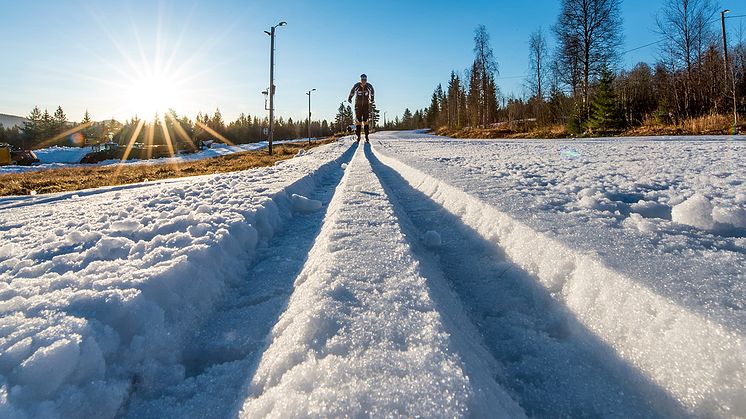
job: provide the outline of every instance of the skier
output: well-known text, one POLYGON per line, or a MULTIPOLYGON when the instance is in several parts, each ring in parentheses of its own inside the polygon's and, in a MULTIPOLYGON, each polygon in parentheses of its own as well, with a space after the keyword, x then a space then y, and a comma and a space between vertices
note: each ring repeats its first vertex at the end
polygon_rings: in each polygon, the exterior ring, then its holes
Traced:
POLYGON ((361 138, 361 128, 364 127, 366 142, 369 142, 369 123, 370 109, 374 102, 374 89, 372 85, 367 82, 367 74, 361 74, 360 81, 353 86, 348 97, 348 103, 352 103, 352 97, 355 96, 356 132, 358 142, 361 138))

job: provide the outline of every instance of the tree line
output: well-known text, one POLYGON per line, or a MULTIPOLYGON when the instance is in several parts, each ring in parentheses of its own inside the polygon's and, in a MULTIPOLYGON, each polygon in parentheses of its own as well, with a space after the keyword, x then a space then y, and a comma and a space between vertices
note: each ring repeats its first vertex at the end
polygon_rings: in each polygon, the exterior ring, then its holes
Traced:
POLYGON ((562 125, 571 134, 617 132, 626 128, 656 124, 678 125, 689 119, 711 115, 728 115, 732 121, 734 104, 741 113, 746 106, 746 46, 743 29, 728 44, 727 60, 720 33, 720 9, 713 0, 665 0, 655 19, 658 41, 644 47, 658 46, 658 60, 651 64, 642 62, 630 69, 620 68, 622 36, 621 0, 561 0, 560 13, 549 34, 540 27, 529 36, 528 73, 525 80, 523 97, 503 96, 495 81, 500 75, 485 26, 477 26, 474 36, 474 62, 464 72, 452 71, 445 89, 441 83, 435 88, 430 105, 422 110, 393 121, 391 128, 447 127, 453 129, 469 127, 492 127, 510 123, 531 127, 562 125), (555 47, 550 51, 549 36, 553 36, 555 47))
MULTIPOLYGON (((239 144, 263 141, 267 139, 268 118, 252 116, 242 113, 233 121, 226 123, 219 108, 212 114, 199 112, 194 120, 178 115, 172 110, 165 115, 146 120, 135 117, 121 123, 112 119, 94 123, 86 109, 82 122, 69 122, 63 109, 60 105, 53 114, 36 106, 29 114, 22 127, 4 127, 0 123, 0 143, 7 143, 22 148, 33 149, 54 146, 81 146, 112 141, 124 145, 133 140, 145 144, 166 145, 169 139, 182 149, 194 148, 200 141, 209 140, 239 144)), ((274 139, 292 139, 305 138, 308 134, 308 121, 280 118, 275 119, 274 132, 274 139)), ((326 121, 311 120, 310 127, 312 137, 325 137, 332 134, 334 128, 326 121)))

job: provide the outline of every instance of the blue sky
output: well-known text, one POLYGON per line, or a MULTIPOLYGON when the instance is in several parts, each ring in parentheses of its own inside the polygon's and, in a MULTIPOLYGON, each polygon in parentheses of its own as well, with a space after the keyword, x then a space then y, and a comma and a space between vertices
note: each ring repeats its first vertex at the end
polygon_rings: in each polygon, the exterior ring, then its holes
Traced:
MULTIPOLYGON (((559 0, 509 1, 380 1, 370 2, 324 1, 130 0, 109 1, 71 0, 41 1, 0 0, 0 37, 4 44, 0 76, 0 113, 26 115, 35 104, 51 110, 61 104, 71 120, 79 120, 87 107, 94 119, 125 118, 137 108, 132 97, 133 85, 150 76, 139 74, 159 67, 162 79, 173 83, 173 109, 192 118, 199 111, 214 111, 218 106, 228 121, 242 112, 265 116, 262 92, 268 84, 269 39, 262 31, 283 19, 289 24, 277 30, 276 112, 283 117, 304 118, 307 107, 305 91, 316 87, 313 98, 314 117, 331 119, 360 73, 365 72, 376 89, 378 106, 391 117, 409 108, 425 107, 436 83, 446 81, 452 69, 463 70, 472 62, 472 38, 474 26, 486 24, 500 66, 502 91, 520 96, 522 79, 527 67, 527 40, 529 33, 542 26, 549 34, 559 8, 559 0)), ((662 1, 625 0, 622 7, 625 32, 625 50, 655 41, 654 16, 662 1)), ((654 46, 625 55, 622 64, 629 68, 639 61, 654 61, 654 46)))

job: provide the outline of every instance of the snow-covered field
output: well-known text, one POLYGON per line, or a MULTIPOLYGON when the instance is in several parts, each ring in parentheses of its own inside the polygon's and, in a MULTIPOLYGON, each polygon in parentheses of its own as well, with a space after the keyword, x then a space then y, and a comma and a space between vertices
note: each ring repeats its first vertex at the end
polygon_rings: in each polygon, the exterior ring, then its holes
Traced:
MULTIPOLYGON (((92 151, 91 147, 63 147, 55 146, 34 151, 40 162, 32 166, 0 166, 0 174, 17 173, 78 166, 90 166, 120 164, 120 160, 108 160, 93 164, 79 164, 82 158, 92 151)), ((166 164, 180 163, 231 154, 240 152, 256 150, 266 148, 268 144, 265 140, 261 142, 242 144, 232 146, 225 144, 214 144, 211 148, 205 149, 195 153, 166 158, 146 160, 126 160, 126 164, 166 164)), ((275 144, 280 144, 309 141, 308 139, 274 141, 275 144)))
POLYGON ((45 196, 0 199, 0 417, 242 417, 329 416, 626 417, 746 416, 746 150, 745 139, 664 140, 508 141, 454 140, 415 133, 374 134, 369 147, 342 140, 264 169, 45 196))

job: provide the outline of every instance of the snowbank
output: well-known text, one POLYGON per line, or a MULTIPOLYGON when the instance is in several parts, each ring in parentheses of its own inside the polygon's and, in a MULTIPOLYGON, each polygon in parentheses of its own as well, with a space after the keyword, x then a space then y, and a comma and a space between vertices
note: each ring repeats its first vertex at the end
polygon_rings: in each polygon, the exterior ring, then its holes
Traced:
POLYGON ((0 215, 0 417, 113 417, 134 389, 146 395, 171 383, 183 381, 186 373, 181 358, 182 339, 204 318, 229 284, 241 281, 258 245, 268 240, 292 214, 292 194, 309 194, 319 174, 338 169, 350 144, 335 143, 315 149, 303 156, 267 168, 122 189, 108 188, 85 192, 79 199, 62 193, 53 200, 6 209, 0 215))

